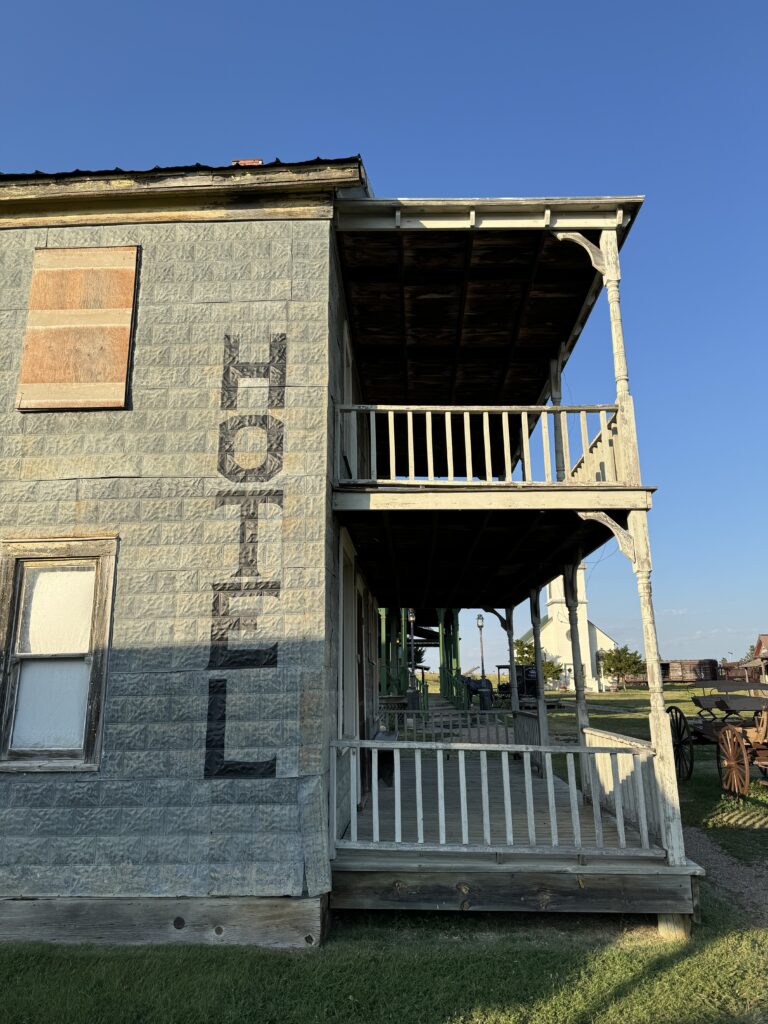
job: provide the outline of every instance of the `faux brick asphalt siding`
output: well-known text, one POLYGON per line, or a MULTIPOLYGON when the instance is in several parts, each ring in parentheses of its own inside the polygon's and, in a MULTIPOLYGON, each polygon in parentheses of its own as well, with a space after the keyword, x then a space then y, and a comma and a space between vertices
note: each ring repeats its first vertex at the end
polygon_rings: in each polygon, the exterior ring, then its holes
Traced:
MULTIPOLYGON (((0 895, 296 895, 330 888, 325 819, 329 693, 334 684, 325 622, 328 503, 328 327, 329 225, 325 222, 295 221, 0 231, 0 538, 119 533, 120 539, 100 770, 94 774, 0 774, 0 895), (142 255, 131 390, 132 408, 128 411, 19 414, 14 407, 34 247, 99 246, 140 244, 142 255), (230 414, 219 408, 225 333, 240 335, 242 360, 267 361, 271 336, 285 332, 288 347, 285 409, 274 413, 285 421, 283 470, 261 487, 284 491, 284 509, 266 505, 259 523, 259 567, 263 577, 281 580, 280 599, 232 600, 244 614, 258 617, 256 644, 279 643, 278 668, 208 671, 212 586, 238 571, 239 508, 215 506, 217 493, 260 486, 229 482, 217 471, 219 424, 230 414), (277 759, 277 779, 203 779, 208 689, 211 675, 228 678, 226 757, 241 760, 277 759)), ((266 413, 267 380, 240 381, 237 413, 266 413)), ((243 465, 259 465, 263 456, 263 433, 254 430, 253 452, 243 465)))

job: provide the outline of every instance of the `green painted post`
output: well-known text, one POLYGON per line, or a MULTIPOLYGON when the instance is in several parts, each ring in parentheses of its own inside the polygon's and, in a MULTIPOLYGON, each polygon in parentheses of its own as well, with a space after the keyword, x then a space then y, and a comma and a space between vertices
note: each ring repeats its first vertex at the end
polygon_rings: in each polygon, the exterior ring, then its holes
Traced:
POLYGON ((389 692, 388 681, 388 676, 389 670, 387 652, 387 609, 379 608, 380 625, 379 648, 379 691, 382 696, 389 692))
POLYGON ((455 625, 455 631, 454 635, 455 643, 455 669, 457 673, 460 673, 460 647, 459 624, 459 609, 452 609, 455 625))
POLYGON ((454 657, 453 664, 453 696, 455 705, 459 708, 464 709, 467 705, 466 696, 466 689, 461 680, 460 655, 459 614, 459 609, 451 609, 452 633, 453 653, 454 657))
POLYGON ((401 607, 400 628, 400 655, 399 678, 399 685, 398 692, 402 695, 406 693, 408 689, 409 676, 408 661, 408 639, 407 616, 407 609, 401 607))
POLYGON ((445 635, 444 618, 445 610, 441 608, 437 608, 438 623, 439 645, 439 686, 441 696, 445 697, 445 670, 444 666, 445 656, 445 635))
POLYGON ((444 678, 444 697, 448 700, 453 701, 452 683, 453 665, 452 619, 448 616, 446 611, 445 622, 445 648, 444 653, 445 657, 444 678))
POLYGON ((388 692, 395 695, 398 691, 399 679, 397 634, 397 621, 393 610, 390 609, 388 613, 389 627, 389 648, 388 671, 388 692))

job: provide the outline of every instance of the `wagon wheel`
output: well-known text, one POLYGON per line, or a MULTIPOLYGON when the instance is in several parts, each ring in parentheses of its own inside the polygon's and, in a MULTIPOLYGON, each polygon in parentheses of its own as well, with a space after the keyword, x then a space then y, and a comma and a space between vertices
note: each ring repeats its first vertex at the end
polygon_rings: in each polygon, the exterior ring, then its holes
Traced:
POLYGON ((748 795, 750 783, 750 767, 746 744, 740 731, 732 726, 726 725, 720 730, 716 754, 718 771, 722 789, 725 793, 735 797, 748 795))
POLYGON ((691 776, 694 764, 694 754, 691 733, 686 717, 677 706, 671 706, 666 710, 669 716, 677 781, 682 782, 687 781, 691 776))

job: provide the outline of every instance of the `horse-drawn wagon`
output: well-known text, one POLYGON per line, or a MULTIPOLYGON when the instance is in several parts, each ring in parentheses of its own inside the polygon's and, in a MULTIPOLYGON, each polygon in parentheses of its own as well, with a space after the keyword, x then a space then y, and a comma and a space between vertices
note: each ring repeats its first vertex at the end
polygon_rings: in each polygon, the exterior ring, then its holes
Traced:
POLYGON ((691 698, 698 711, 698 715, 687 717, 677 705, 668 707, 678 781, 684 781, 691 777, 694 761, 694 743, 716 744, 717 767, 723 792, 733 796, 746 796, 749 790, 753 765, 760 771, 764 785, 768 783, 768 686, 721 682, 707 694, 691 698))

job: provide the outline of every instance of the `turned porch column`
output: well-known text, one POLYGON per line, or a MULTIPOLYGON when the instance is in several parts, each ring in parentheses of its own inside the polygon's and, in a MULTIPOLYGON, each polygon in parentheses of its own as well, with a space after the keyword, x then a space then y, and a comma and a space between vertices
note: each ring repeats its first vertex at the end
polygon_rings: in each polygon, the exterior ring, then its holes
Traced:
POLYGON ((568 613, 571 638, 572 657, 576 698, 577 720, 579 736, 579 742, 582 742, 583 730, 589 726, 589 719, 586 698, 584 665, 581 648, 579 631, 578 610, 578 589, 577 582, 579 561, 566 565, 563 572, 565 601, 568 613))
POLYGON ((438 626, 439 656, 439 685, 440 693, 442 697, 446 696, 445 676, 446 672, 445 665, 445 628, 444 624, 445 618, 445 609, 441 608, 437 608, 438 626))
POLYGON ((455 673, 460 674, 461 671, 460 648, 459 609, 452 609, 454 629, 453 633, 455 649, 454 666, 455 673))
POLYGON ((628 528, 634 542, 635 556, 633 567, 637 580, 643 633, 650 706, 649 724, 651 741, 656 753, 654 761, 655 774, 659 793, 666 847, 670 864, 685 864, 685 856, 674 755, 669 719, 666 713, 652 595, 651 573, 652 567, 647 526, 647 513, 633 510, 628 517, 628 528))
POLYGON ((398 635, 397 631, 398 629, 397 618, 395 609, 388 609, 389 635, 389 650, 388 669, 389 685, 388 692, 391 694, 396 694, 400 692, 400 688, 399 683, 400 679, 399 650, 397 640, 398 635))
MULTIPOLYGON (((554 433, 556 478, 559 483, 565 480, 566 472, 564 453, 562 415, 557 414, 553 417, 554 423, 554 433)), ((556 359, 550 360, 550 393, 552 405, 559 406, 562 402, 562 367, 561 356, 556 359)))
POLYGON ((600 252, 602 256, 601 270, 608 300, 616 390, 616 401, 619 408, 619 450, 616 454, 618 475, 623 482, 640 485, 640 473, 636 425, 633 399, 630 392, 620 299, 620 281, 621 277, 617 235, 615 230, 600 232, 600 252))
POLYGON ((379 608, 378 611, 380 623, 379 634, 379 690, 380 694, 385 694, 389 693, 389 666, 387 654, 387 609, 379 608))
POLYGON ((601 232, 600 241, 600 251, 603 257, 602 275, 608 299, 617 397, 629 394, 629 382, 620 303, 620 269, 617 234, 615 230, 601 232))
POLYGON ((530 592, 530 604, 536 674, 537 678, 537 711, 539 723, 540 743, 546 746, 549 742, 549 735, 546 704, 544 693, 543 657, 541 643, 540 589, 534 587, 530 592))
POLYGON ((578 232, 553 232, 557 238, 578 244, 586 251, 593 266, 602 276, 608 299, 618 414, 618 448, 616 452, 617 474, 620 481, 632 485, 640 485, 640 473, 634 407, 630 391, 620 303, 620 270, 617 229, 601 231, 599 247, 578 232))
POLYGON ((511 705, 513 711, 520 711, 519 695, 516 670, 515 645, 514 636, 513 613, 514 609, 511 607, 505 608, 506 626, 508 645, 509 671, 509 678, 511 705))

